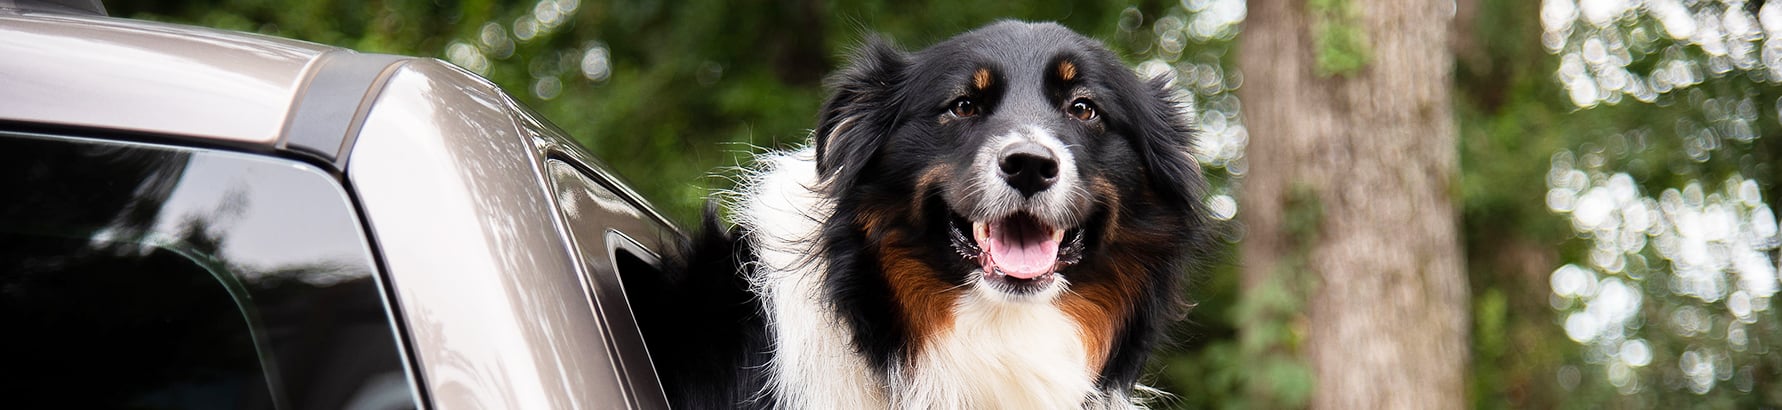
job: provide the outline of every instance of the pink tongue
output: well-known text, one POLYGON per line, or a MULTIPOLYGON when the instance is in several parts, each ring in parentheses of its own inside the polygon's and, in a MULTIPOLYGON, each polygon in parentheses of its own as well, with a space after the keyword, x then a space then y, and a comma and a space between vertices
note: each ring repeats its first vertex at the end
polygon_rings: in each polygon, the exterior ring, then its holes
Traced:
POLYGON ((1031 279, 1051 272, 1057 260, 1059 241, 1053 239, 1051 232, 1035 223, 1024 221, 1005 221, 990 224, 988 252, 991 260, 986 269, 998 268, 1006 275, 1022 279, 1031 279))

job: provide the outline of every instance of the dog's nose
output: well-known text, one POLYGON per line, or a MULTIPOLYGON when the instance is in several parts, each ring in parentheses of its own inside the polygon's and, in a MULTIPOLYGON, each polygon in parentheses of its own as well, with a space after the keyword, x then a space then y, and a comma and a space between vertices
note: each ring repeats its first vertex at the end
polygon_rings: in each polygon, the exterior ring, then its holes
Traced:
POLYGON ((1030 197, 1039 192, 1046 190, 1056 182, 1059 171, 1058 161, 1050 150, 1035 142, 1025 141, 1010 145, 1001 152, 999 167, 1002 176, 1008 184, 1017 190, 1025 197, 1030 197))

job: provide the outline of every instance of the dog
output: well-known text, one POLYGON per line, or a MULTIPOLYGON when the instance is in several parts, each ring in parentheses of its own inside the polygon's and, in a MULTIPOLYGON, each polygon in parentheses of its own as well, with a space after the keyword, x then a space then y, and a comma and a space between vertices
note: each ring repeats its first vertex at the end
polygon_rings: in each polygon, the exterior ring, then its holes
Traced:
POLYGON ((1162 78, 1143 80, 1101 44, 1057 24, 1004 21, 956 36, 920 51, 906 52, 881 39, 869 39, 826 85, 830 92, 807 148, 762 154, 728 201, 735 227, 724 228, 715 205, 707 205, 704 232, 671 256, 664 276, 626 277, 651 354, 672 404, 682 408, 939 409, 1130 408, 1140 403, 1138 380, 1151 351, 1185 309, 1180 297, 1184 276, 1207 255, 1211 236, 1201 199, 1206 185, 1189 150, 1193 134, 1186 105, 1162 78))

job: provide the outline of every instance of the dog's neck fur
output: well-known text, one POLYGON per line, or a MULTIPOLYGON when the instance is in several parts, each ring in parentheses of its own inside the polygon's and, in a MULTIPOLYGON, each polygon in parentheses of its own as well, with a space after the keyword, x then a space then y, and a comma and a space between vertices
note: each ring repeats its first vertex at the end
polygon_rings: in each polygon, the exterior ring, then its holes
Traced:
POLYGON ((795 151, 764 154, 758 158, 759 166, 739 191, 737 221, 757 253, 757 263, 746 269, 750 285, 763 302, 774 344, 769 365, 768 397, 775 399, 777 408, 885 408, 887 402, 880 382, 873 376, 865 358, 853 352, 846 327, 822 301, 821 277, 826 265, 815 254, 823 217, 833 212, 834 203, 820 193, 812 148, 795 151))
POLYGON ((772 376, 762 397, 771 397, 779 408, 910 408, 935 409, 1018 408, 1124 408, 1132 405, 1120 391, 1099 391, 1077 324, 1051 303, 1011 302, 982 294, 982 289, 965 292, 954 308, 954 322, 920 348, 913 363, 893 363, 889 374, 876 374, 851 343, 851 331, 825 300, 821 282, 826 268, 817 248, 823 221, 834 211, 834 201, 823 194, 815 166, 814 149, 766 153, 736 196, 737 221, 757 251, 758 262, 747 269, 752 288, 762 299, 775 344, 767 372, 772 376))

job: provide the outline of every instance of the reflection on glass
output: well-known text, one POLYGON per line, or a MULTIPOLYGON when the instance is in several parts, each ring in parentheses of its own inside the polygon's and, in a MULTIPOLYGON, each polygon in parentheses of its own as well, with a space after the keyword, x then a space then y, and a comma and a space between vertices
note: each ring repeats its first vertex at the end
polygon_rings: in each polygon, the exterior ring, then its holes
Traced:
POLYGON ((292 162, 219 152, 163 148, 88 140, 0 134, 0 173, 10 176, 0 186, 12 198, 0 204, 0 323, 9 333, 0 342, 11 381, 0 387, 12 404, 115 408, 411 408, 415 406, 367 246, 344 194, 326 173, 292 162))

